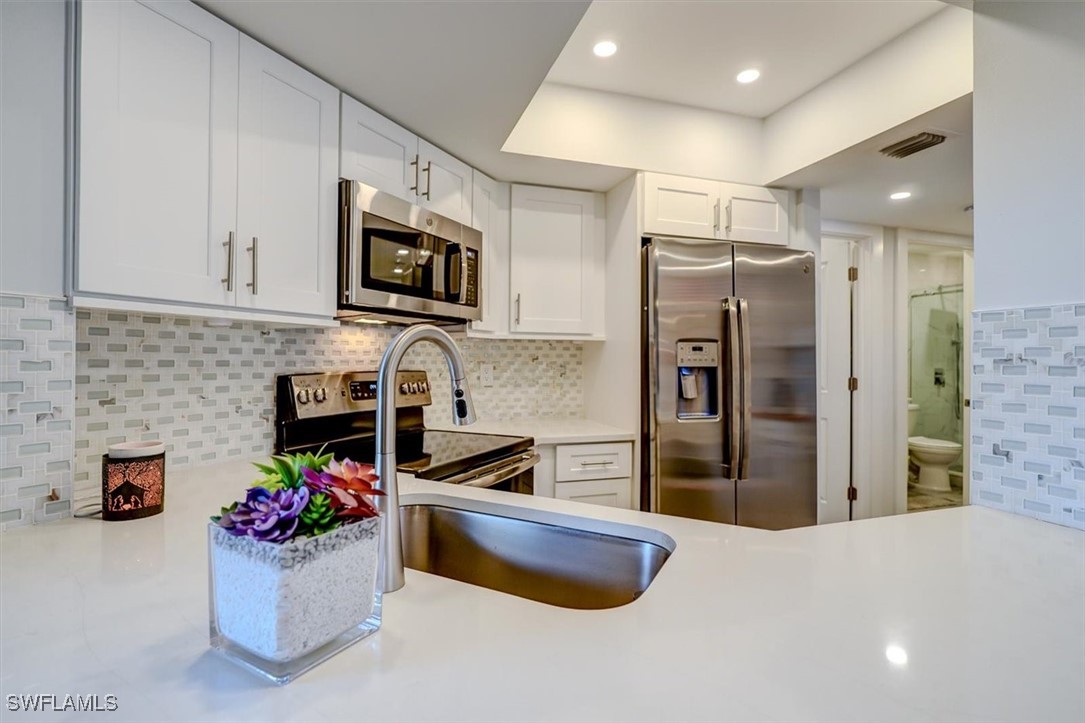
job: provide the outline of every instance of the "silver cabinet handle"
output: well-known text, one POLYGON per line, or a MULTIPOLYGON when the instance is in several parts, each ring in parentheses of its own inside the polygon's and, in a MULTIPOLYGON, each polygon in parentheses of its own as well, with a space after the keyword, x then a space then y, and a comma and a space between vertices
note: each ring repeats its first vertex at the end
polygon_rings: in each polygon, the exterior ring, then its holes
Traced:
POLYGON ((414 167, 414 185, 410 187, 410 190, 415 192, 419 196, 419 155, 416 153, 414 160, 410 162, 410 165, 414 167))
POLYGON ((246 284, 251 290, 253 296, 258 295, 258 237, 254 236, 252 239, 252 245, 246 249, 252 254, 252 272, 251 281, 246 284))
POLYGON ((583 467, 600 467, 617 466, 610 461, 594 461, 596 462, 581 461, 580 464, 583 467))
POLYGON ((721 202, 718 198, 713 207, 713 225, 714 235, 719 235, 720 227, 720 204, 721 202))
POLYGON ((742 424, 741 420, 743 400, 742 395, 742 369, 738 314, 739 300, 734 297, 726 297, 722 301, 725 323, 725 334, 728 351, 727 364, 728 394, 729 400, 727 446, 728 456, 726 462, 728 476, 733 479, 739 478, 741 455, 742 424))
POLYGON ((732 203, 733 202, 729 201, 726 207, 726 232, 730 235, 732 228, 732 203))
POLYGON ((227 256, 227 268, 225 278, 221 279, 221 282, 226 285, 226 290, 231 293, 234 289, 234 251, 235 231, 230 231, 228 235, 228 240, 223 242, 223 246, 226 250, 227 256))
POLYGON ((521 294, 517 293, 515 300, 515 324, 519 325, 521 317, 521 294))
POLYGON ((432 161, 428 161, 426 166, 423 170, 427 176, 427 184, 425 193, 423 195, 427 201, 431 200, 432 171, 432 161))

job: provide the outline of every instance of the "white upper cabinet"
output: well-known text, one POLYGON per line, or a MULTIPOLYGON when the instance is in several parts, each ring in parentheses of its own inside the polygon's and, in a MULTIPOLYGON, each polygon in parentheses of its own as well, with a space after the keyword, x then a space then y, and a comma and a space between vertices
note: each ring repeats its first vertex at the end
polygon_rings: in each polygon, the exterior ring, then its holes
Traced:
POLYGON ((792 202, 790 191, 709 180, 652 173, 643 173, 643 208, 645 233, 652 234, 728 240, 740 242, 785 245, 789 243, 789 221, 792 202))
POLYGON ((473 173, 472 214, 471 226, 483 233, 481 288, 482 320, 471 322, 468 332, 472 335, 484 335, 507 334, 509 325, 509 255, 510 193, 509 184, 495 181, 475 169, 473 173))
POLYGON ((716 238, 718 234, 720 207, 720 184, 716 181, 651 173, 644 173, 644 228, 646 233, 651 234, 704 238, 716 238))
POLYGON ((420 175, 417 203, 437 213, 465 224, 470 224, 472 220, 472 171, 471 167, 424 140, 418 139, 418 164, 420 175))
POLYGON ((511 196, 510 290, 512 320, 509 327, 513 334, 534 334, 581 338, 602 338, 604 334, 604 307, 605 200, 602 194, 534 186, 512 185, 511 196))
POLYGON ((341 108, 341 130, 340 177, 362 182, 465 224, 472 222, 472 168, 352 98, 343 94, 341 108))
POLYGON ((724 211, 724 220, 722 226, 722 238, 733 241, 766 244, 787 245, 789 240, 789 225, 791 194, 786 190, 727 183, 721 183, 721 199, 724 211))
POLYGON ((419 141, 416 135, 348 96, 343 95, 341 109, 341 140, 340 173, 341 177, 362 182, 403 199, 415 202, 421 173, 417 162, 419 141))
POLYGON ((233 305, 235 296, 226 283, 230 237, 236 226, 237 189, 238 31, 191 3, 122 1, 81 4, 79 205, 76 291, 211 305, 233 305))
POLYGON ((330 316, 335 314, 336 292, 339 94, 335 88, 252 39, 242 36, 240 51, 240 75, 237 263, 235 277, 239 305, 270 311, 330 316))

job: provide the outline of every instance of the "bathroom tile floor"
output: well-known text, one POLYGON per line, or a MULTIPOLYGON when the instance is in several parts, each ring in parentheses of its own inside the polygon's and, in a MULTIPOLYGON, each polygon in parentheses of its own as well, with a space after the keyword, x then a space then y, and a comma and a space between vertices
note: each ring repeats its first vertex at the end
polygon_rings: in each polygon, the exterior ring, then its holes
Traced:
POLYGON ((931 492, 919 489, 909 484, 908 493, 908 512, 916 512, 951 507, 960 507, 963 503, 963 495, 960 489, 954 488, 946 492, 931 492))

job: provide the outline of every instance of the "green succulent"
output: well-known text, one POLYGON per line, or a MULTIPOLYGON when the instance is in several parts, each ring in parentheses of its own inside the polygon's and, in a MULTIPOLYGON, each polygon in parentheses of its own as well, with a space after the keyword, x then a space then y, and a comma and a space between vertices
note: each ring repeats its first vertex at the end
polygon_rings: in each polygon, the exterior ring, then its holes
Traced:
POLYGON ((305 480, 301 469, 306 468, 316 471, 323 469, 334 457, 331 453, 323 454, 323 446, 316 454, 312 453, 276 455, 271 457, 271 464, 253 462, 254 466, 265 474, 264 478, 256 481, 253 486, 261 486, 273 492, 279 489, 286 488, 296 489, 304 486, 305 480))
POLYGON ((324 534, 338 528, 342 521, 337 518, 329 496, 322 493, 313 493, 310 498, 308 503, 299 515, 298 534, 312 536, 324 534))

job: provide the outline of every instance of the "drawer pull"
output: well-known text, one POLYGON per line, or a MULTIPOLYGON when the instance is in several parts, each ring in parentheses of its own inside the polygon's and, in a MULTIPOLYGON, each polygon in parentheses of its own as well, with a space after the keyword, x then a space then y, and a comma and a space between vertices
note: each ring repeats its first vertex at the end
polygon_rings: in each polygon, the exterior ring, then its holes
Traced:
POLYGON ((581 467, 604 467, 615 466, 613 462, 609 461, 597 461, 595 462, 581 461, 581 467))

